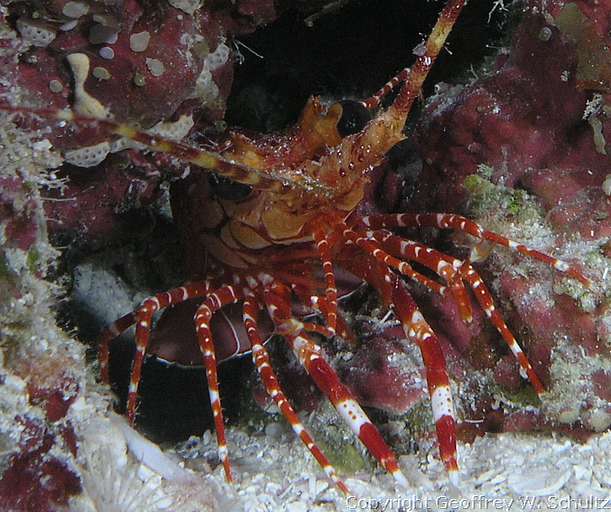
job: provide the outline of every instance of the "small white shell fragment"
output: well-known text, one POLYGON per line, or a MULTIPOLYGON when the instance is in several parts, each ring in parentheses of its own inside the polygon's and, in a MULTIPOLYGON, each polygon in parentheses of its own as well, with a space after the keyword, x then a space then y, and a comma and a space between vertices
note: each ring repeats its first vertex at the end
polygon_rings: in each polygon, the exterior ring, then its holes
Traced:
POLYGON ((148 130, 147 133, 172 140, 179 141, 186 136, 194 125, 192 115, 182 114, 177 121, 171 122, 160 122, 148 130))
POLYGON ((66 162, 77 166, 86 168, 96 166, 104 160, 110 151, 110 146, 109 142, 105 141, 98 144, 72 150, 68 150, 64 152, 64 158, 66 162))
POLYGON ((44 140, 37 141, 32 144, 32 149, 35 151, 41 152, 50 150, 53 147, 51 143, 48 139, 42 139, 44 140))
POLYGON ((155 77, 159 77, 163 75, 165 71, 165 66, 160 60, 152 58, 146 58, 146 64, 151 74, 155 77))
POLYGON ((112 60, 114 58, 115 54, 114 50, 111 47, 105 46, 101 48, 100 48, 99 52, 98 52, 100 56, 101 57, 108 60, 112 60))
POLYGON ((98 23, 107 27, 113 27, 118 31, 120 27, 120 22, 114 16, 103 14, 93 14, 92 18, 94 22, 98 23))
POLYGON ((158 446, 145 438, 130 427, 125 419, 116 415, 111 415, 110 420, 113 425, 122 432, 130 452, 141 462, 160 475, 167 480, 187 482, 195 481, 195 477, 191 473, 180 466, 172 459, 162 452, 158 446))
POLYGON ((149 31, 144 31, 137 33, 131 34, 130 39, 130 49, 135 52, 144 52, 148 47, 151 37, 149 31))
POLYGON ((194 92, 192 96, 199 99, 202 105, 209 105, 216 101, 219 95, 219 90, 215 83, 214 83, 212 75, 207 66, 204 66, 196 81, 196 84, 194 92))
POLYGON ((294 502, 288 503, 286 506, 286 511, 289 512, 307 512, 308 508, 306 504, 301 502, 295 501, 294 502))
POLYGON ((611 174, 608 174, 605 179, 602 185, 602 188, 604 192, 607 196, 611 196, 611 174))
POLYGON ((508 485, 513 491, 521 495, 540 496, 547 496, 559 491, 568 481, 572 474, 572 469, 561 470, 554 468, 540 468, 530 470, 520 473, 510 475, 508 479, 508 485))
POLYGON ((168 0, 168 2, 173 8, 179 9, 188 14, 192 15, 202 4, 201 0, 168 0))
POLYGON ((603 155, 607 155, 606 147, 607 143, 604 136, 603 129, 603 124, 598 117, 592 117, 587 120, 593 131, 593 137, 595 148, 598 153, 603 155))
POLYGON ((63 14, 68 17, 77 19, 85 15, 89 12, 89 5, 84 2, 72 1, 68 1, 64 6, 62 10, 63 14))
POLYGON ((29 42, 34 46, 39 47, 47 47, 56 37, 56 32, 45 26, 30 19, 21 17, 16 22, 17 29, 23 39, 29 42))

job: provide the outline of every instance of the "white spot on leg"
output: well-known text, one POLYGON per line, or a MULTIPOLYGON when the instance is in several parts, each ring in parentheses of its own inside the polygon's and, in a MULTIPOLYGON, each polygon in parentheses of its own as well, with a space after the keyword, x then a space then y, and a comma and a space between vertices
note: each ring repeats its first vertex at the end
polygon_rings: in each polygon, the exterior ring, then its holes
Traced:
POLYGON ((365 424, 371 423, 367 416, 355 400, 351 399, 346 399, 339 402, 336 407, 339 413, 354 433, 358 436, 360 432, 361 427, 365 424))
POLYGON ((213 389, 209 389, 209 395, 211 403, 211 404, 218 403, 219 399, 219 395, 217 391, 213 389))
POLYGON ((421 313, 417 310, 413 312, 411 319, 412 324, 416 324, 422 322, 424 322, 424 318, 421 313))
POLYGON ((444 268, 449 266, 447 262, 443 260, 440 260, 437 266, 437 273, 441 275, 444 269, 444 268))
POLYGON ((448 416, 453 417, 453 410, 452 399, 450 389, 447 385, 443 385, 437 387, 432 394, 431 399, 433 415, 435 421, 437 421, 444 416, 448 416))

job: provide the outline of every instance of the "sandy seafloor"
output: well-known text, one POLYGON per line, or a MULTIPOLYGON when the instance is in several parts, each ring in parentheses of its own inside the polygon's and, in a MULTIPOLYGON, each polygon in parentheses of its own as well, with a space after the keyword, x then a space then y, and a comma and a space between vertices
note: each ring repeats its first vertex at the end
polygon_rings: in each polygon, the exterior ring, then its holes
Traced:
MULTIPOLYGON (((230 439, 234 447, 234 460, 242 479, 236 490, 245 511, 284 510, 293 512, 311 510, 472 510, 555 510, 582 509, 592 510, 611 509, 611 468, 608 463, 611 450, 611 434, 596 436, 582 446, 564 438, 508 434, 490 435, 477 440, 471 445, 460 445, 463 480, 458 488, 450 484, 439 461, 430 456, 424 460, 412 455, 399 458, 411 486, 407 489, 399 489, 388 475, 377 472, 373 475, 360 474, 345 479, 354 496, 342 497, 330 486, 297 443, 285 438, 279 441, 266 436, 249 437, 237 431, 230 431, 230 439)), ((222 480, 222 472, 214 471, 214 477, 222 480)))
MULTIPOLYGON (((158 510, 201 511, 209 491, 219 500, 219 510, 304 512, 308 511, 371 510, 399 511, 422 510, 611 510, 611 468, 609 464, 611 449, 611 433, 592 436, 588 442, 581 444, 562 436, 515 434, 486 435, 470 445, 460 444, 461 480, 459 488, 450 484, 434 449, 428 454, 400 456, 400 462, 411 486, 406 489, 398 488, 390 476, 380 470, 344 477, 353 495, 344 497, 332 486, 298 440, 280 424, 254 436, 232 428, 228 429, 228 440, 237 482, 232 485, 225 483, 222 467, 218 465, 210 475, 193 474, 188 483, 177 484, 178 466, 173 476, 169 473, 173 464, 167 459, 152 456, 139 448, 142 438, 117 418, 111 420, 116 430, 126 432, 132 449, 127 466, 137 470, 130 479, 130 491, 124 493, 123 503, 117 491, 102 510, 154 511, 158 510), (176 481, 160 480, 158 473, 150 468, 158 464, 163 473, 176 481), (146 464, 133 462, 134 453, 151 461, 146 464)), ((169 453, 170 459, 200 469, 208 467, 202 460, 214 453, 216 440, 207 432, 202 439, 192 438, 179 453, 169 453)), ((91 510, 88 499, 82 497, 71 502, 75 510, 91 510)), ((125 478, 125 471, 119 471, 114 485, 125 478)), ((121 436, 112 436, 113 443, 123 443, 121 436)))

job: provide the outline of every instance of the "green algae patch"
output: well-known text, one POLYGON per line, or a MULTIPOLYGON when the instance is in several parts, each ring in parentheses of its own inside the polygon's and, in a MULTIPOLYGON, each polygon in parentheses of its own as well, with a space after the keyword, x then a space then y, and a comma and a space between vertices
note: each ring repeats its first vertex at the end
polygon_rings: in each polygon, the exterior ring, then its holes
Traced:
MULTIPOLYGON (((514 189, 494 184, 483 176, 474 174, 465 178, 463 185, 469 194, 469 213, 476 217, 489 217, 492 213, 501 211, 504 215, 511 216, 517 223, 531 223, 542 219, 542 210, 526 191, 518 189, 514 189)), ((484 166, 484 171, 491 168, 484 166)))
POLYGON ((356 446, 344 443, 336 444, 327 440, 317 438, 316 442, 338 472, 347 475, 353 475, 360 471, 369 470, 371 466, 363 456, 356 446))
POLYGON ((511 404, 519 410, 526 407, 540 407, 542 403, 541 400, 531 385, 525 383, 517 392, 511 392, 504 388, 498 388, 498 392, 503 396, 504 402, 511 404))
POLYGON ((41 260, 41 256, 39 251, 35 248, 31 248, 28 252, 26 258, 26 263, 27 267, 30 272, 35 273, 41 270, 44 266, 41 260))

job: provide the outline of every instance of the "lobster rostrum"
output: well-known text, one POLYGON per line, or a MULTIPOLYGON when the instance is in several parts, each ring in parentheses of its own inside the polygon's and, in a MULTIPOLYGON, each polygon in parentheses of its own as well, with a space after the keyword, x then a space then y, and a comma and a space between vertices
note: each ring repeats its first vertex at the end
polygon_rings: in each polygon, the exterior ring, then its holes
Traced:
MULTIPOLYGON (((423 213, 359 215, 355 211, 364 196, 370 170, 381 163, 391 148, 404 139, 403 130, 413 103, 463 7, 466 0, 448 0, 413 67, 402 70, 371 97, 360 102, 343 101, 325 108, 316 97, 309 100, 297 125, 289 133, 253 137, 233 131, 228 146, 220 152, 212 152, 164 139, 106 119, 93 120, 68 111, 35 111, 40 114, 84 125, 92 123, 111 134, 122 136, 214 173, 215 179, 233 182, 240 192, 203 203, 205 224, 199 232, 216 270, 204 278, 146 299, 137 309, 119 319, 102 333, 99 356, 102 378, 108 383, 109 343, 123 331, 136 324, 136 348, 128 392, 127 417, 134 424, 143 362, 149 347, 154 313, 192 299, 200 299, 193 321, 206 373, 220 456, 228 481, 232 480, 217 380, 217 354, 210 322, 226 306, 240 304, 246 345, 236 347, 235 353, 252 351, 253 361, 267 391, 294 430, 334 483, 345 493, 349 491, 301 421, 281 389, 264 345, 267 315, 273 323, 273 331, 284 338, 310 376, 365 446, 399 484, 408 485, 394 454, 332 367, 312 333, 328 337, 349 332, 338 310, 337 274, 343 269, 373 286, 401 323, 407 340, 416 343, 422 353, 441 457, 452 482, 458 482, 455 417, 445 359, 438 339, 403 283, 402 275, 441 295, 450 294, 455 300, 465 323, 473 319, 469 288, 484 312, 503 337, 537 394, 543 392, 543 385, 495 306, 491 295, 472 263, 485 258, 481 244, 474 247, 469 259, 463 261, 391 232, 395 228, 427 226, 464 232, 484 242, 498 244, 545 263, 588 286, 591 282, 571 265, 489 231, 460 215, 423 213), (294 301, 305 303, 322 314, 324 325, 300 319, 293 311, 294 301), (399 87, 395 100, 385 109, 379 109, 383 98, 399 87), (415 270, 410 264, 416 262, 438 276, 439 281, 415 270)), ((16 113, 27 110, 14 106, 16 113)))

